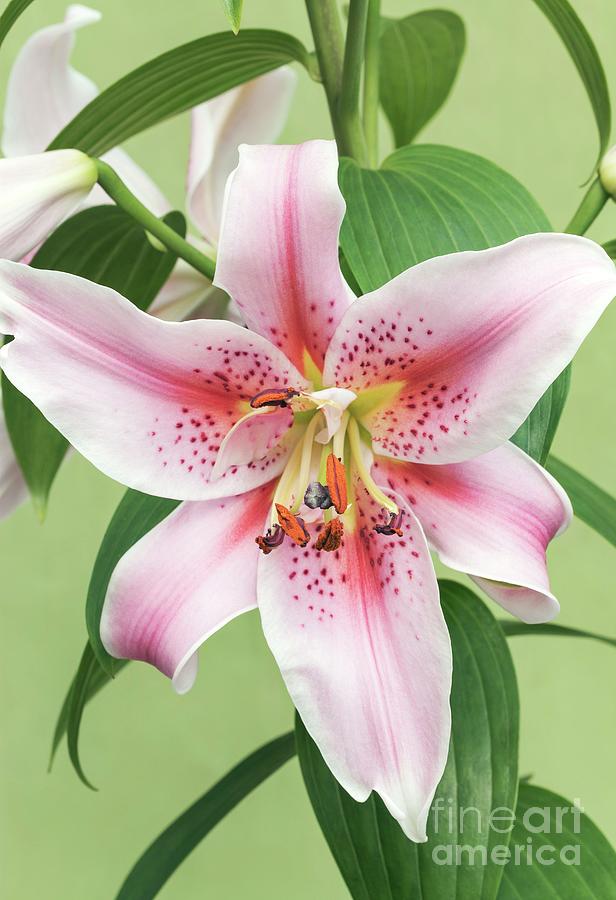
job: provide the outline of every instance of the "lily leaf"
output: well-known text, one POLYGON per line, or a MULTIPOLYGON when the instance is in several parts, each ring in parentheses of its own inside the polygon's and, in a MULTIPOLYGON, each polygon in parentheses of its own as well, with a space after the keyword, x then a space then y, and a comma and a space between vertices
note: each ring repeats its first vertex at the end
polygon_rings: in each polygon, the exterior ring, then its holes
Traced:
MULTIPOLYGON (((339 183, 348 205, 341 232, 341 246, 345 261, 362 293, 374 290, 407 268, 432 257, 463 250, 479 250, 500 244, 529 233, 551 231, 550 223, 528 191, 508 173, 482 157, 449 147, 434 145, 416 145, 400 149, 385 160, 380 171, 363 169, 351 160, 342 160, 339 183)), ((569 372, 565 371, 548 390, 515 435, 514 441, 537 459, 545 460, 568 393, 569 372)))
POLYGON ((604 249, 611 259, 616 260, 616 240, 613 239, 603 244, 604 249))
POLYGON ((0 47, 13 26, 22 14, 31 4, 34 0, 11 0, 6 7, 0 17, 0 47))
POLYGON ((264 745, 237 765, 163 831, 138 860, 121 887, 116 900, 152 900, 175 871, 190 853, 229 812, 237 806, 247 795, 276 771, 295 754, 294 734, 290 732, 264 745))
POLYGON ((375 794, 364 803, 357 803, 338 785, 298 717, 296 721, 297 750, 304 779, 314 811, 353 900, 408 900, 415 897, 437 897, 441 900, 490 900, 497 896, 502 870, 498 865, 442 866, 432 858, 435 847, 445 844, 486 844, 489 853, 494 844, 507 843, 507 837, 489 829, 490 812, 500 806, 514 808, 517 789, 517 767, 519 706, 514 668, 503 632, 494 617, 474 593, 456 582, 441 581, 441 598, 453 646, 452 733, 448 762, 428 822, 428 843, 412 844, 375 794), (463 833, 459 832, 458 808, 476 808, 477 812, 462 821, 463 833), (454 821, 449 822, 450 799, 455 802, 454 821))
MULTIPOLYGON (((94 654, 89 641, 85 647, 76 673, 69 687, 56 723, 52 743, 49 767, 50 772, 57 751, 65 734, 67 735, 69 756, 80 779, 90 787, 91 785, 84 775, 79 756, 78 743, 82 716, 86 705, 111 679, 107 672, 103 669, 94 654)), ((115 675, 127 664, 129 660, 116 660, 115 665, 115 675)))
POLYGON ((237 35, 240 29, 243 6, 243 0, 223 0, 223 5, 227 16, 229 20, 234 34, 237 35))
POLYGON ((398 20, 384 19, 380 40, 380 71, 379 84, 380 102, 390 123, 397 147, 410 143, 444 103, 454 83, 465 47, 465 31, 463 21, 455 13, 445 10, 436 9, 423 11, 398 20))
MULTIPOLYGON (((34 267, 71 273, 117 290, 141 309, 147 309, 169 276, 176 261, 175 255, 167 251, 161 252, 154 248, 141 227, 124 211, 111 204, 87 209, 68 219, 46 240, 31 262, 34 267)), ((40 518, 44 517, 51 487, 68 448, 68 443, 29 400, 14 387, 2 374, 2 397, 7 427, 15 453, 40 518)), ((163 220, 180 234, 185 235, 185 219, 179 212, 171 212, 163 220)))
POLYGON ((596 640, 607 644, 616 648, 616 638, 610 638, 606 636, 582 630, 571 628, 550 623, 546 623, 535 625, 528 624, 517 620, 499 620, 501 626, 508 637, 512 637, 522 635, 549 635, 567 637, 576 637, 596 640))
POLYGON ((516 822, 512 832, 510 845, 511 859, 503 868, 504 874, 497 900, 546 900, 551 897, 560 900, 614 900, 616 896, 616 853, 596 825, 583 813, 574 811, 572 802, 548 790, 521 782, 516 811, 516 822), (576 852, 580 854, 576 864, 576 852))
POLYGON ((584 85, 592 107, 599 134, 599 147, 598 160, 606 152, 611 130, 611 110, 609 92, 605 73, 597 50, 585 27, 568 0, 533 0, 549 20, 559 35, 576 67, 584 85))
POLYGON ((297 39, 285 33, 261 29, 246 29, 236 36, 227 32, 209 35, 168 51, 134 70, 102 92, 79 113, 52 142, 49 149, 75 148, 93 156, 99 156, 132 136, 260 75, 294 61, 300 62, 314 75, 314 59, 297 39))
POLYGON ((108 585, 112 574, 121 557, 142 537, 163 520, 179 505, 180 501, 160 498, 144 494, 134 490, 128 490, 124 495, 111 519, 98 552, 89 585, 86 606, 86 622, 91 646, 95 656, 105 672, 112 678, 118 669, 118 661, 109 655, 103 646, 100 635, 100 620, 108 585))
POLYGON ((561 484, 571 499, 575 515, 596 531, 614 546, 616 546, 616 499, 570 466, 553 456, 549 456, 546 462, 546 468, 561 484))

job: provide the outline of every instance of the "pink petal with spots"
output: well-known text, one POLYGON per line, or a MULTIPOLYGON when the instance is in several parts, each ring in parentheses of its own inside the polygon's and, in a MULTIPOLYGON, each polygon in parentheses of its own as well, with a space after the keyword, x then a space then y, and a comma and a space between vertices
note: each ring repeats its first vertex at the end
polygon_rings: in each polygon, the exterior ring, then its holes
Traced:
POLYGON ((338 260, 338 235, 345 207, 337 182, 338 159, 335 142, 312 141, 296 146, 241 146, 239 166, 230 177, 227 186, 216 271, 215 284, 226 290, 237 304, 248 326, 271 340, 303 371, 307 352, 320 369, 329 340, 342 316, 354 298, 341 273, 338 260))
POLYGON ((187 205, 190 216, 202 235, 212 246, 217 246, 226 181, 238 162, 238 146, 243 143, 253 144, 272 143, 277 139, 285 124, 297 79, 295 72, 288 67, 282 67, 224 93, 192 109, 191 148, 187 179, 187 205))
POLYGON ((390 397, 381 397, 381 405, 364 417, 364 424, 372 433, 376 452, 416 462, 435 463, 460 462, 490 450, 509 439, 550 384, 565 367, 616 292, 616 268, 605 252, 594 242, 573 235, 536 234, 485 251, 457 253, 432 259, 413 267, 351 306, 337 330, 327 354, 324 381, 359 391, 388 384, 390 397))
POLYGON ((551 476, 528 456, 512 444, 506 444, 497 449, 467 462, 448 465, 417 465, 378 458, 374 471, 378 480, 404 496, 417 516, 431 545, 445 564, 454 569, 470 574, 489 595, 511 613, 529 623, 547 622, 559 612, 559 604, 551 592, 546 565, 546 549, 551 540, 568 526, 572 515, 571 505, 564 491, 551 476))
POLYGON ((262 412, 252 411, 237 422, 222 441, 211 476, 213 481, 234 467, 241 466, 260 461, 267 457, 270 452, 277 447, 293 425, 293 412, 288 408, 272 409, 262 412))
POLYGON ((304 723, 340 784, 358 801, 366 800, 372 790, 378 793, 410 839, 426 841, 426 822, 430 804, 446 763, 450 730, 449 698, 452 667, 450 641, 439 603, 438 587, 423 533, 411 510, 406 511, 403 538, 381 536, 372 529, 383 516, 362 488, 358 488, 358 528, 346 534, 340 551, 319 553, 311 546, 302 551, 288 542, 258 562, 258 603, 267 640, 280 667, 288 689, 304 723))
POLYGON ((215 501, 184 503, 130 549, 120 561, 111 578, 100 622, 101 637, 105 647, 112 656, 147 661, 171 678, 177 691, 182 694, 191 687, 197 675, 197 650, 208 637, 236 616, 255 607, 258 551, 254 537, 261 532, 273 489, 267 485, 242 496, 215 501))
POLYGON ((0 393, 0 519, 4 518, 12 513, 27 497, 27 488, 20 468, 13 450, 6 426, 2 403, 2 397, 0 393))
MULTIPOLYGON (((213 495, 209 480, 219 447, 229 429, 247 412, 249 399, 266 387, 303 387, 303 379, 282 353, 265 339, 237 325, 225 321, 201 320, 179 323, 163 322, 142 312, 114 291, 68 274, 35 270, 23 265, 2 261, 0 265, 0 332, 16 337, 0 351, 0 364, 9 378, 80 451, 106 474, 131 487, 156 495, 181 499, 208 499, 213 495)), ((268 464, 250 471, 260 484, 274 476, 268 464)), ((216 486, 215 495, 225 488, 235 494, 242 488, 231 479, 216 486)))

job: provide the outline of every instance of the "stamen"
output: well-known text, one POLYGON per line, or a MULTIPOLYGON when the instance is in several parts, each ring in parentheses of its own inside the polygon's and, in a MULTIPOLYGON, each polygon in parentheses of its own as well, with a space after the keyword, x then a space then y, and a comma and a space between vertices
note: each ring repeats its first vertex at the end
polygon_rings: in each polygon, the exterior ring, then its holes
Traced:
POLYGON ((290 388, 282 390, 265 389, 254 396, 250 401, 250 405, 253 409, 257 409, 268 406, 277 407, 286 407, 289 401, 294 397, 299 396, 299 391, 290 388))
POLYGON ((310 539, 310 535, 302 518, 294 515, 288 508, 277 502, 275 505, 280 526, 284 532, 297 544, 301 547, 305 547, 308 543, 310 539))
POLYGON ((325 524, 318 536, 314 545, 316 550, 331 552, 339 549, 342 540, 344 528, 341 519, 336 518, 325 524))
POLYGON ((317 481, 309 483, 304 496, 304 504, 311 509, 318 509, 326 510, 333 506, 333 502, 329 490, 327 486, 317 481))
POLYGON ((401 526, 402 519, 404 514, 404 510, 400 510, 397 514, 393 513, 390 513, 389 521, 385 524, 381 525, 377 524, 373 529, 380 534, 388 536, 396 535, 402 538, 403 532, 400 526, 401 526))
POLYGON ((264 536, 259 536, 254 540, 265 555, 269 554, 274 549, 282 544, 284 539, 284 532, 279 525, 275 524, 272 528, 268 529, 264 536))
POLYGON ((354 465, 367 491, 379 505, 383 507, 392 514, 397 515, 399 511, 397 504, 382 491, 375 482, 370 473, 364 461, 362 450, 362 444, 358 425, 355 419, 351 419, 349 423, 348 432, 350 446, 354 465))
POLYGON ((344 513, 348 504, 347 494, 346 473, 345 468, 340 459, 331 452, 327 458, 326 469, 326 478, 327 484, 334 508, 340 516, 344 513))

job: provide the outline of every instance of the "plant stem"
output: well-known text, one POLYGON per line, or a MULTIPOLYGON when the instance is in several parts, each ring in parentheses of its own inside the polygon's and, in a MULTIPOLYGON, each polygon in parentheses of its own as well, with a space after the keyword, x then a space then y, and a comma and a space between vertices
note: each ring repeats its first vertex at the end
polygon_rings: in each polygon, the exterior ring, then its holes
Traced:
POLYGON ((380 27, 380 0, 369 0, 366 28, 363 103, 364 130, 366 139, 369 166, 375 167, 378 165, 378 119, 379 97, 379 49, 380 27))
POLYGON ((98 182, 113 201, 130 215, 150 233, 172 252, 181 258, 211 281, 213 280, 215 271, 215 261, 208 257, 188 242, 146 208, 131 192, 122 181, 114 170, 106 163, 100 160, 96 160, 98 175, 98 182))
POLYGON ((367 29, 368 9, 370 0, 350 0, 342 77, 341 91, 338 112, 342 141, 341 154, 353 156, 361 165, 367 161, 367 147, 360 115, 360 91, 362 68, 364 57, 367 29))
POLYGON ((565 230, 567 233, 581 235, 585 234, 605 205, 610 196, 605 190, 602 185, 599 176, 592 183, 581 202, 579 207, 565 230))
POLYGON ((336 0, 305 0, 322 80, 328 102, 333 127, 336 138, 339 144, 337 111, 341 90, 344 47, 343 33, 338 10, 336 0))

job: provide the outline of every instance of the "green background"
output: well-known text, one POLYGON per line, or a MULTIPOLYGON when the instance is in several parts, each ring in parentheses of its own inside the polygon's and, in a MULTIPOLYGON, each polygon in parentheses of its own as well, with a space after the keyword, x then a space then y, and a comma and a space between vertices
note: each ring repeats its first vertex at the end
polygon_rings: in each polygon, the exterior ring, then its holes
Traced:
MULTIPOLYGON (((63 467, 54 490, 47 522, 42 528, 28 505, 0 527, 1 615, 1 832, 0 887, 1 897, 109 900, 141 851, 170 820, 248 751, 292 726, 292 710, 254 613, 236 621, 207 643, 196 688, 182 699, 175 696, 166 679, 143 665, 134 665, 86 711, 81 758, 100 792, 92 794, 77 781, 62 748, 52 775, 46 772, 51 733, 60 704, 84 644, 83 600, 96 548, 122 490, 76 456, 63 467)), ((451 0, 443 4, 463 15, 469 44, 458 82, 447 104, 419 140, 452 144, 487 156, 519 178, 542 204, 556 228, 562 228, 577 205, 596 155, 596 134, 588 103, 572 64, 554 32, 530 0, 451 0)), ((522 770, 540 784, 579 800, 601 828, 616 842, 613 778, 616 719, 613 688, 616 660, 613 649, 589 642, 547 638, 516 638, 512 643, 522 698, 522 770)), ((343 898, 348 896, 313 818, 295 760, 241 805, 197 850, 161 893, 163 900, 262 898, 343 898)), ((103 87, 153 55, 195 37, 227 27, 218 0, 183 0, 173 4, 159 0, 100 0, 103 22, 80 32, 73 62, 103 87)), ((555 445, 560 456, 616 494, 614 396, 616 308, 609 310, 576 361, 571 397, 555 445)), ((577 521, 550 551, 553 587, 562 604, 560 623, 616 635, 615 556, 613 549, 577 521)), ((178 206, 182 206, 188 130, 185 116, 134 139, 128 147, 178 206)), ((330 135, 323 95, 302 71, 296 104, 282 139, 291 142, 330 135)), ((616 8, 610 0, 575 0, 575 6, 598 45, 612 90, 616 87, 616 8)), ((245 0, 244 24, 281 28, 309 40, 302 0, 245 0)), ((19 46, 32 30, 63 18, 63 2, 40 0, 22 18, 0 52, 0 92, 19 46)), ((616 213, 610 205, 590 235, 601 240, 616 237, 616 213)), ((426 7, 408 0, 384 0, 384 13, 401 16, 426 7)))

